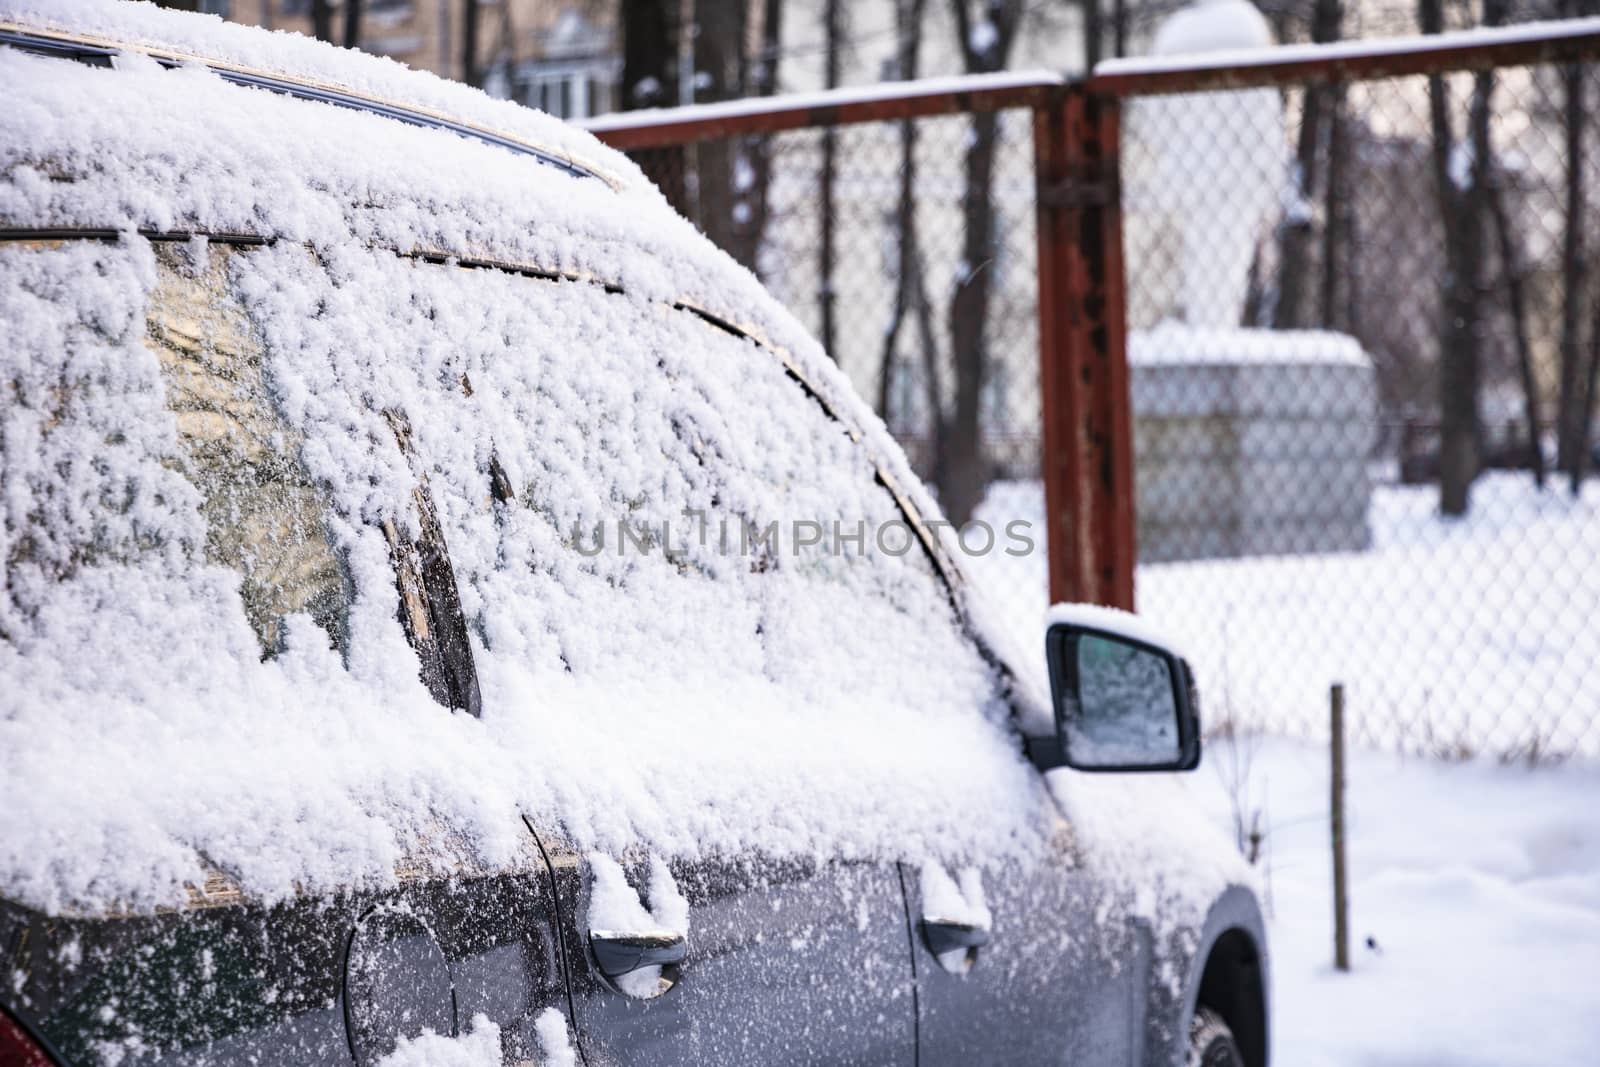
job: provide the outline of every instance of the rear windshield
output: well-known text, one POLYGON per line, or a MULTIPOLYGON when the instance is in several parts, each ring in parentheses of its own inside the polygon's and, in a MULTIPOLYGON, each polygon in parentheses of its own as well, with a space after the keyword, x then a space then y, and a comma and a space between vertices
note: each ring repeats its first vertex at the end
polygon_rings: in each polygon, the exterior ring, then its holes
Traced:
POLYGON ((227 277, 234 252, 226 246, 201 250, 186 245, 157 245, 157 278, 146 313, 146 344, 159 360, 168 408, 175 417, 180 470, 201 495, 200 512, 205 521, 205 558, 238 573, 241 606, 265 656, 274 654, 283 638, 283 619, 303 611, 342 648, 350 589, 327 526, 328 498, 307 475, 301 457, 301 436, 277 411, 265 372, 263 347, 227 277))

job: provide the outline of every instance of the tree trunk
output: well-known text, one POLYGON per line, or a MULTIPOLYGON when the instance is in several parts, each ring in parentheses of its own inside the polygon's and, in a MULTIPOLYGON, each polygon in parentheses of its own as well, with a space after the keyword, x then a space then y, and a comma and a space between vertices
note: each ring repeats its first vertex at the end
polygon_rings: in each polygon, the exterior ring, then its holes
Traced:
POLYGON ((343 26, 343 45, 347 48, 358 48, 360 44, 360 29, 362 18, 362 0, 345 0, 343 26))
MULTIPOLYGON (((1489 99, 1495 82, 1492 71, 1477 74, 1468 124, 1473 158, 1464 186, 1458 186, 1459 169, 1452 166, 1457 149, 1451 129, 1447 87, 1442 75, 1429 76, 1429 99, 1433 162, 1446 254, 1439 361, 1440 437, 1440 511, 1447 516, 1464 516, 1470 507, 1470 490, 1480 466, 1480 419, 1478 411, 1481 336, 1479 299, 1483 225, 1487 175, 1489 99)), ((1423 32, 1438 33, 1443 28, 1440 0, 1420 0, 1423 32)))
MULTIPOLYGON (((695 0, 694 66, 697 78, 695 102, 732 99, 744 96, 743 57, 747 24, 745 3, 720 0, 695 0)), ((731 253, 735 252, 735 179, 733 164, 737 143, 725 137, 700 142, 694 147, 697 179, 698 216, 702 231, 719 247, 731 253)))
POLYGON ((1563 69, 1565 153, 1567 164, 1565 199, 1565 227, 1562 257, 1562 299, 1557 426, 1557 466, 1569 475, 1574 493, 1579 487, 1578 465, 1582 449, 1581 438, 1585 421, 1585 382, 1582 310, 1588 270, 1585 242, 1586 195, 1584 186, 1586 109, 1584 66, 1575 63, 1563 69))
MULTIPOLYGON (((623 67, 619 106, 622 110, 671 106, 679 101, 679 6, 676 0, 621 0, 621 27, 623 67)), ((692 207, 688 202, 684 150, 680 145, 636 151, 630 155, 679 213, 688 215, 692 207)))
POLYGON ((1505 171, 1497 169, 1489 191, 1491 212, 1497 237, 1498 250, 1507 296, 1518 363, 1519 377, 1524 397, 1524 411, 1528 441, 1528 460, 1538 488, 1544 489, 1546 480, 1546 471, 1542 447, 1542 425, 1539 411, 1537 383, 1527 324, 1528 320, 1523 268, 1504 199, 1505 171))
MULTIPOLYGON (((836 220, 834 196, 836 136, 833 126, 825 126, 822 131, 822 158, 819 179, 820 211, 819 285, 818 296, 821 326, 821 340, 826 353, 835 360, 834 281, 836 220)), ((835 89, 839 83, 841 20, 840 0, 826 0, 824 12, 825 29, 825 88, 835 89)))
POLYGON ((1091 74, 1102 57, 1103 52, 1104 24, 1100 0, 1080 0, 1083 14, 1085 74, 1091 74))
POLYGON ((942 384, 941 356, 931 303, 926 292, 924 264, 919 251, 911 265, 911 299, 916 312, 919 347, 923 358, 925 402, 928 412, 929 451, 928 478, 932 484, 942 487, 947 484, 950 464, 949 430, 944 411, 944 390, 942 384))
MULTIPOLYGON (((740 147, 748 170, 749 183, 747 188, 737 190, 732 251, 737 261, 758 274, 758 257, 768 221, 771 172, 772 137, 764 135, 745 138, 740 147)), ((749 81, 755 96, 768 97, 778 91, 783 0, 764 0, 760 52, 750 68, 749 81)))
POLYGON ((333 42, 333 13, 331 0, 312 0, 311 5, 312 33, 314 37, 322 41, 333 42))
MULTIPOLYGON (((892 390, 895 367, 895 353, 901 328, 910 305, 912 285, 911 275, 917 260, 916 218, 914 197, 916 177, 916 124, 906 118, 899 125, 901 156, 896 214, 896 283, 889 324, 885 327, 878 385, 877 412, 893 429, 892 390)), ((896 24, 898 44, 894 75, 898 80, 914 80, 918 75, 921 21, 925 0, 899 0, 896 5, 896 24)))
POLYGON ((462 81, 474 87, 481 87, 482 73, 479 62, 480 0, 463 0, 462 81))
POLYGON ((1345 91, 1343 85, 1333 85, 1327 91, 1327 170, 1324 204, 1324 222, 1319 320, 1323 329, 1351 329, 1342 320, 1339 296, 1345 268, 1344 257, 1349 245, 1349 233, 1353 205, 1347 189, 1348 153, 1346 123, 1344 112, 1345 91))
POLYGON ((1593 411, 1597 385, 1597 378, 1600 374, 1600 293, 1591 299, 1592 319, 1589 338, 1590 347, 1579 421, 1579 430, 1571 476, 1571 491, 1574 496, 1579 495, 1589 463, 1592 440, 1593 411))
MULTIPOLYGON (((1324 138, 1325 115, 1330 88, 1308 84, 1304 89, 1294 172, 1291 177, 1293 204, 1279 228, 1279 256, 1277 292, 1273 305, 1272 326, 1279 329, 1306 328, 1312 324, 1311 292, 1314 239, 1313 199, 1318 186, 1320 147, 1324 138)), ((1314 43, 1325 43, 1339 40, 1342 34, 1343 0, 1315 0, 1312 15, 1311 36, 1314 43)))
MULTIPOLYGON (((988 371, 987 330, 995 239, 992 186, 999 117, 991 112, 973 115, 964 161, 965 187, 963 198, 963 252, 949 308, 949 325, 955 376, 955 393, 947 440, 948 464, 940 485, 942 506, 948 518, 958 526, 968 521, 982 498, 989 477, 982 439, 981 398, 988 371)), ((953 0, 961 49, 967 73, 993 72, 1005 67, 1023 7, 1021 0, 990 0, 985 5, 986 22, 975 35, 965 0, 953 0)))

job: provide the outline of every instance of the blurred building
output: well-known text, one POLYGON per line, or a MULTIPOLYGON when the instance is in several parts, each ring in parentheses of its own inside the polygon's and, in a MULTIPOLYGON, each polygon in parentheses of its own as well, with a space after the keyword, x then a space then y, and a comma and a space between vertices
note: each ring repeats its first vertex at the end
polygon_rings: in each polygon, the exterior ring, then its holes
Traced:
MULTIPOLYGON (((514 99, 563 118, 578 119, 611 110, 622 63, 615 31, 615 0, 477 0, 478 28, 475 61, 478 82, 492 95, 514 99)), ((357 47, 454 80, 468 80, 466 0, 362 0, 357 47)), ((313 0, 197 0, 199 9, 238 22, 309 35, 313 33, 313 0)), ((344 44, 344 0, 331 0, 331 40, 344 44)))

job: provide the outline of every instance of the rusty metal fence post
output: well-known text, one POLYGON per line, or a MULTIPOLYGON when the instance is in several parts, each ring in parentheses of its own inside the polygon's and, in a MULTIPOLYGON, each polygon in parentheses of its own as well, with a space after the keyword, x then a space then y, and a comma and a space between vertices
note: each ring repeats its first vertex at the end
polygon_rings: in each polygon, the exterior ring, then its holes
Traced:
POLYGON ((1074 85, 1034 111, 1037 222, 1042 449, 1041 464, 1048 537, 1049 600, 1093 602, 1132 610, 1134 605, 1135 522, 1131 422, 1126 343, 1126 317, 1119 184, 1119 110, 1116 98, 1094 95, 1074 85))

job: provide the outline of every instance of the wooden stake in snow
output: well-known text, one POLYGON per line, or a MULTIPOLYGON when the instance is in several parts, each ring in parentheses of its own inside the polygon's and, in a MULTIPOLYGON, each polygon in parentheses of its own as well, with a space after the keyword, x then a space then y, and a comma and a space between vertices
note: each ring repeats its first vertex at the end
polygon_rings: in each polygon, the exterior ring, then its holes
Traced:
POLYGON ((1348 897, 1344 829, 1345 742, 1344 725, 1344 692, 1342 684, 1334 684, 1330 691, 1331 735, 1331 837, 1333 860, 1334 934, 1334 963, 1336 970, 1349 972, 1348 897))

